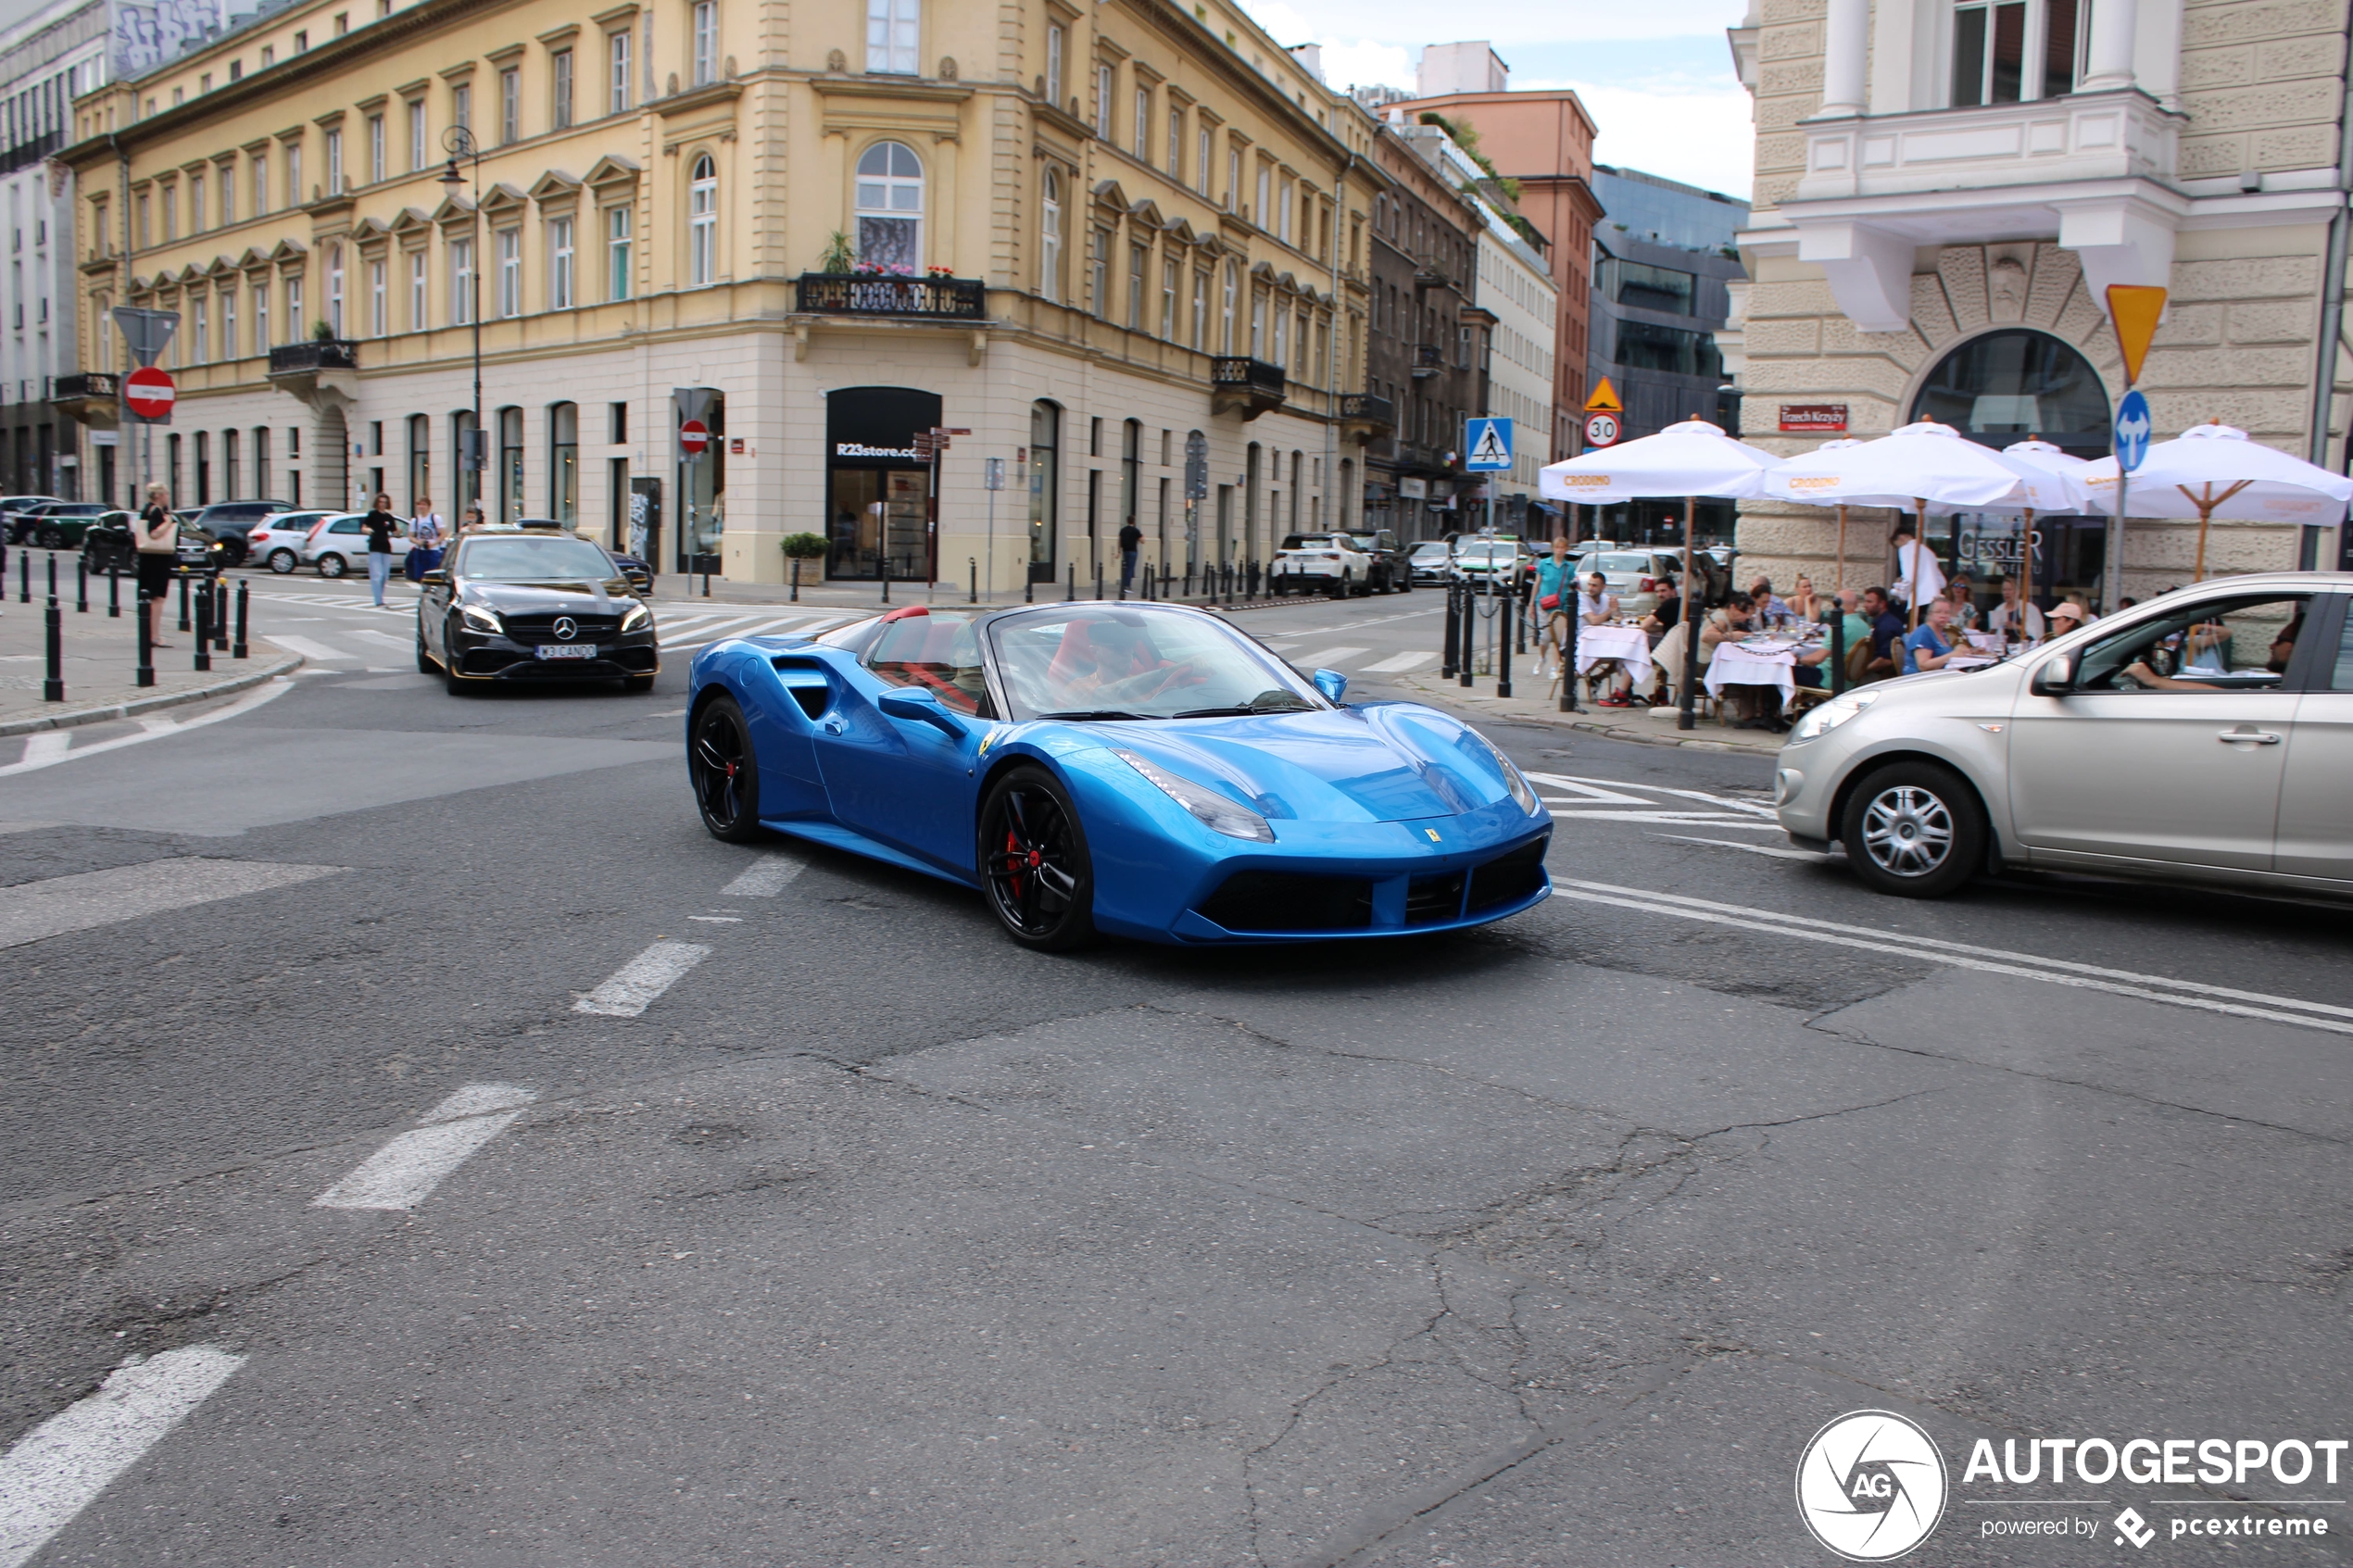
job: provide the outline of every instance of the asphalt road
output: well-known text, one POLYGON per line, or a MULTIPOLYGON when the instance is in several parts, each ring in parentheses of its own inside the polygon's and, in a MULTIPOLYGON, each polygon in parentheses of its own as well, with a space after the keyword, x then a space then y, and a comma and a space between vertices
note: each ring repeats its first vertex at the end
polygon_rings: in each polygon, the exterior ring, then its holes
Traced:
MULTIPOLYGON (((1807 1439, 1842 1412, 1884 1409, 1920 1423, 1949 1466, 1950 1506, 1919 1562, 1973 1564, 2138 1558, 2109 1521, 2131 1506, 2167 1562, 2341 1560, 2353 1474, 2142 1486, 1964 1480, 1975 1442, 2348 1438, 2349 919, 2321 908, 2048 878, 1988 883, 1936 906, 1872 897, 1836 861, 1789 850, 1763 809, 1770 762, 1498 725, 1558 813, 1549 905, 1473 935, 1270 951, 1021 953, 966 893, 824 850, 717 844, 695 822, 679 758, 683 659, 653 693, 450 697, 409 666, 407 622, 346 586, 297 583, 256 605, 257 624, 322 670, 218 708, 0 747, 0 1564, 1609 1564, 1827 1563, 1792 1495, 1807 1439), (2174 1536, 2179 1521, 2327 1519, 2327 1536, 2174 1536), (2016 1522, 2082 1518, 2096 1534, 2021 1537, 2016 1522)), ((1301 662, 1345 669, 1365 696, 1438 642, 1436 595, 1238 612, 1301 662)), ((664 611, 675 645, 728 629, 664 611)))

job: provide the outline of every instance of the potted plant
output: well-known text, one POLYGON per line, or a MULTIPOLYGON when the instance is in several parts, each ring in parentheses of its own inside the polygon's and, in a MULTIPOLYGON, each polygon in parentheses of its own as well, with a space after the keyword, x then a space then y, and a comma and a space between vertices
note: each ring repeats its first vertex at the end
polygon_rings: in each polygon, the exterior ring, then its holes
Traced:
POLYGON ((826 542, 822 535, 812 532, 786 535, 781 542, 781 548, 788 562, 787 572, 796 588, 804 581, 822 581, 824 577, 821 565, 812 575, 810 568, 801 563, 812 561, 823 562, 827 554, 826 542))
POLYGON ((855 250, 846 232, 835 231, 828 238, 825 248, 820 258, 817 270, 822 274, 846 275, 854 271, 856 265, 855 250))

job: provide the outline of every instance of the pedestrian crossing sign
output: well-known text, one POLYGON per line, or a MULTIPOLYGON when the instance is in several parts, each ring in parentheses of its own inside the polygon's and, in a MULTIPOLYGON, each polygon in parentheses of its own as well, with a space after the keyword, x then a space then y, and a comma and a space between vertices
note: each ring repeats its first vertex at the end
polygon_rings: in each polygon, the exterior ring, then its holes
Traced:
POLYGON ((1481 418, 1466 420, 1465 448, 1467 454, 1464 468, 1472 472, 1507 472, 1513 466, 1513 420, 1506 418, 1481 418))

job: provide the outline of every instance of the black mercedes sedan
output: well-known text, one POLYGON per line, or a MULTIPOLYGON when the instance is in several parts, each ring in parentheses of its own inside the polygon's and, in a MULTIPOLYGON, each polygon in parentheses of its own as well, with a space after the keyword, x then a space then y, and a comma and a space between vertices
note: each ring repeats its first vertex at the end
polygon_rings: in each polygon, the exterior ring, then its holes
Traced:
POLYGON ((631 693, 652 690, 661 655, 652 613, 598 545, 572 533, 491 528, 468 533, 451 558, 422 577, 417 638, 419 671, 442 674, 451 694, 465 694, 503 683, 618 681, 631 693))

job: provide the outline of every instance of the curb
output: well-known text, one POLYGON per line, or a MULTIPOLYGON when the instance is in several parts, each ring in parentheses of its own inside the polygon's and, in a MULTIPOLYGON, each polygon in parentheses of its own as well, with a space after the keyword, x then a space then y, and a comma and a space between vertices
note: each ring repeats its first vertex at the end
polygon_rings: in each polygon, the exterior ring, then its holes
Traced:
MULTIPOLYGON (((1585 733, 1622 742, 1725 754, 1742 754, 1768 758, 1778 755, 1779 746, 1770 751, 1712 739, 1683 738, 1678 734, 1660 734, 1650 731, 1622 727, 1606 721, 1538 711, 1529 713, 1504 712, 1501 716, 1516 721, 1545 725, 1585 733)), ((1439 707, 1471 707, 1459 696, 1414 686, 1420 699, 1439 707)), ((1492 712, 1500 698, 1473 696, 1477 711, 1492 712)))
POLYGON ((230 680, 204 686, 104 707, 74 710, 30 719, 0 721, 0 737, 4 737, 114 721, 160 709, 190 704, 248 689, 296 670, 304 662, 299 656, 289 656, 230 680))

